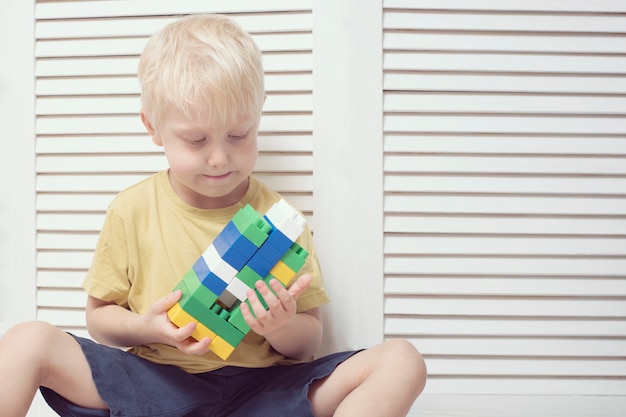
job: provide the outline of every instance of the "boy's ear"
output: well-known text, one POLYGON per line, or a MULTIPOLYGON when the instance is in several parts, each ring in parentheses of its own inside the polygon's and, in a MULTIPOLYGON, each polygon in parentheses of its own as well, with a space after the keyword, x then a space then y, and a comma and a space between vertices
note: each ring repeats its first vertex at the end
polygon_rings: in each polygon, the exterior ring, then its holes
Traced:
POLYGON ((145 111, 141 108, 140 114, 141 120, 146 129, 151 136, 153 140, 154 143, 158 146, 163 146, 161 139, 153 125, 151 123, 146 115, 145 111))

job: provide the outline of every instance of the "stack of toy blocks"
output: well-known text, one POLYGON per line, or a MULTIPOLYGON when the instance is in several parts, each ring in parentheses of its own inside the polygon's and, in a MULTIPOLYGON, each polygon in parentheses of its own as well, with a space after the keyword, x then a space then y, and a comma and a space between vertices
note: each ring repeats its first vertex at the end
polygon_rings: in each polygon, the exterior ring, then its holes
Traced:
POLYGON ((195 321, 196 327, 192 335, 198 341, 206 337, 213 339, 208 348, 225 361, 250 330, 243 317, 240 308, 241 303, 247 302, 247 290, 256 290, 263 307, 268 308, 255 286, 257 281, 262 280, 268 283, 274 277, 286 287, 305 262, 308 252, 295 242, 304 229, 305 219, 283 199, 270 208, 264 217, 249 205, 241 209, 225 227, 182 279, 175 288, 183 291, 181 299, 168 312, 169 319, 180 328, 195 321))

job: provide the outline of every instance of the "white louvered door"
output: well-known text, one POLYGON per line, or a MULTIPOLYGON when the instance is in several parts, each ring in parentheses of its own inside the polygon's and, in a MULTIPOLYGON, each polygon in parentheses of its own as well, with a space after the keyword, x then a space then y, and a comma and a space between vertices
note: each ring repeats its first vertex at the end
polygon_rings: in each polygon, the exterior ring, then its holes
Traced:
POLYGON ((182 14, 212 12, 230 15, 252 34, 263 52, 268 97, 265 103, 259 138, 260 157, 256 170, 258 177, 283 194, 312 218, 312 114, 311 1, 265 1, 206 2, 198 0, 177 2, 128 1, 38 2, 36 9, 36 146, 37 196, 37 317, 84 335, 84 308, 86 297, 80 285, 91 260, 92 253, 107 205, 117 192, 144 177, 167 166, 161 150, 152 143, 139 119, 140 100, 136 71, 139 55, 149 35, 182 14))
POLYGON ((426 392, 476 394, 560 394, 623 395, 626 391, 626 109, 626 1, 430 1, 388 0, 384 1, 384 159, 385 337, 406 336, 426 354, 430 376, 426 392))

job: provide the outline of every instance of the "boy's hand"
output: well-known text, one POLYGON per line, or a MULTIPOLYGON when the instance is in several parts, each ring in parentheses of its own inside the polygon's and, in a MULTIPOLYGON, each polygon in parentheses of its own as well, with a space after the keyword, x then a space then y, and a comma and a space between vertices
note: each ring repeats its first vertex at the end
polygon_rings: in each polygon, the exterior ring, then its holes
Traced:
POLYGON ((197 325, 192 322, 183 327, 179 328, 170 321, 167 312, 182 296, 182 290, 177 290, 156 301, 151 307, 147 314, 143 315, 146 330, 151 332, 159 343, 170 345, 175 347, 187 354, 192 354, 199 355, 207 352, 211 340, 207 337, 198 342, 190 336, 197 325))
POLYGON ((247 303, 241 303, 241 311, 245 321, 254 332, 262 336, 266 336, 274 332, 284 326, 290 319, 296 315, 297 308, 296 301, 313 280, 311 274, 304 274, 288 289, 284 288, 278 280, 274 279, 270 281, 271 290, 263 281, 257 281, 256 287, 268 306, 268 311, 263 307, 255 291, 249 289, 247 296, 255 316, 253 316, 247 303))

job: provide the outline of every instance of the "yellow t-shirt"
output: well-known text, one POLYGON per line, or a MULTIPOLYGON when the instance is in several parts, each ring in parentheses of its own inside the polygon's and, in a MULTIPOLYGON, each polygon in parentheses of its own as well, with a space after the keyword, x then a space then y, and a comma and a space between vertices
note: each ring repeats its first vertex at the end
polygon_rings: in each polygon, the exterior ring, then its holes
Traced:
MULTIPOLYGON (((113 302, 139 314, 145 313, 155 301, 170 292, 239 209, 249 204, 263 215, 281 196, 251 176, 248 191, 238 204, 223 209, 205 210, 189 206, 176 195, 169 182, 167 170, 152 176, 120 193, 110 205, 97 245, 92 264, 82 286, 90 296, 109 302, 113 302)), ((228 359, 224 361, 211 352, 201 355, 187 355, 172 346, 157 344, 132 347, 129 352, 158 363, 175 365, 191 373, 205 372, 228 365, 248 367, 263 367, 296 362, 275 352, 264 338, 250 331, 228 359)), ((328 302, 328 296, 323 287, 319 265, 313 245, 310 230, 308 226, 297 242, 310 253, 298 275, 311 272, 313 281, 297 302, 299 312, 317 307, 328 302)))

